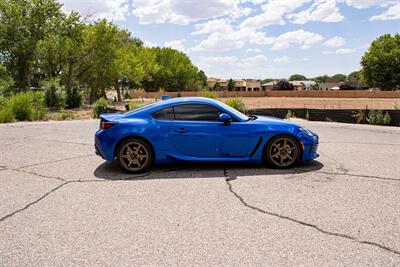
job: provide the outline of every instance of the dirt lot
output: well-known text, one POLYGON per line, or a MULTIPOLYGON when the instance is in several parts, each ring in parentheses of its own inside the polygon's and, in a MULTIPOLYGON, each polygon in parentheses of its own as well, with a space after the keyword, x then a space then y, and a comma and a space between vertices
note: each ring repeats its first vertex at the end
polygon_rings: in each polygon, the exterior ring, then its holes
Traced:
POLYGON ((291 97, 242 97, 248 109, 261 108, 295 108, 336 109, 395 109, 397 104, 400 109, 400 99, 356 98, 313 98, 291 97))

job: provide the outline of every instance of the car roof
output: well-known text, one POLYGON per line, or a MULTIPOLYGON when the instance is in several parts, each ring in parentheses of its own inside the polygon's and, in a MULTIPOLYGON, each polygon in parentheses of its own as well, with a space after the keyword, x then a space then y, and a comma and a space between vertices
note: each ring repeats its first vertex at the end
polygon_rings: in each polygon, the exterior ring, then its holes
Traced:
MULTIPOLYGON (((222 106, 220 102, 214 99, 203 97, 180 97, 176 98, 171 98, 166 100, 162 100, 144 107, 132 111, 124 114, 125 117, 129 117, 136 116, 140 114, 146 114, 151 113, 163 108, 173 105, 185 104, 190 103, 195 103, 208 104, 223 110, 227 109, 223 106, 222 106)), ((230 115, 232 115, 236 118, 240 120, 238 117, 233 114, 230 115)))

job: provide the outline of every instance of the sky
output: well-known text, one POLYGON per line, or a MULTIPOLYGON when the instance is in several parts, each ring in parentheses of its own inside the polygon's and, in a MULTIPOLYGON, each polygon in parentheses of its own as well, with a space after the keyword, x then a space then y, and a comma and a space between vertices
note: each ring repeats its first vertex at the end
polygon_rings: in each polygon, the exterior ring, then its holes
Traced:
POLYGON ((310 77, 327 74, 332 75, 339 73, 347 74, 360 68, 361 57, 368 48, 371 42, 383 34, 392 34, 400 33, 400 0, 188 0, 59 0, 64 5, 63 10, 67 13, 74 10, 85 16, 90 15, 94 19, 106 18, 121 27, 130 31, 134 37, 138 37, 148 46, 170 47, 184 52, 198 68, 203 69, 208 77, 229 78, 239 79, 244 78, 262 79, 267 78, 286 78, 292 74, 297 73, 310 77))

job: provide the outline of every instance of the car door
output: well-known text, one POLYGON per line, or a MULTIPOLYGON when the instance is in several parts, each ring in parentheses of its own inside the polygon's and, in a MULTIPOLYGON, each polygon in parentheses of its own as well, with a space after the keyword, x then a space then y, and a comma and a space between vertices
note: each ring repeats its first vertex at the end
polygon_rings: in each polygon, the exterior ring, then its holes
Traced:
POLYGON ((217 118, 222 111, 215 107, 205 104, 181 104, 173 106, 175 119, 170 126, 170 137, 175 148, 182 154, 195 157, 241 157, 246 156, 248 152, 249 138, 246 122, 233 122, 229 125, 226 125, 217 118))

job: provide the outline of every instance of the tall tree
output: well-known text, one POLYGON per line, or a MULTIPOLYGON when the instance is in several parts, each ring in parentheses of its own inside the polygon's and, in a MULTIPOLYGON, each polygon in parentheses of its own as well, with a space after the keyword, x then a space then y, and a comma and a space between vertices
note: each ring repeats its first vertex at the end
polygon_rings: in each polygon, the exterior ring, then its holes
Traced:
POLYGON ((347 77, 347 75, 343 74, 336 74, 331 77, 331 78, 339 80, 341 82, 342 82, 346 81, 347 77))
POLYGON ((381 88, 383 90, 395 90, 396 88, 400 88, 400 33, 393 36, 389 34, 385 34, 372 42, 371 46, 362 58, 361 63, 363 76, 369 86, 381 88))
POLYGON ((81 20, 80 16, 75 12, 73 12, 68 15, 62 14, 56 18, 53 22, 52 30, 45 39, 39 42, 38 49, 39 67, 44 71, 45 75, 49 78, 57 77, 62 75, 64 79, 64 82, 69 89, 72 87, 76 65, 80 61, 84 60, 83 47, 84 42, 83 37, 83 33, 86 26, 81 20))
POLYGON ((199 82, 198 69, 194 66, 190 60, 185 54, 174 49, 168 48, 152 48, 156 55, 156 60, 159 66, 159 69, 156 73, 152 82, 146 84, 146 90, 157 90, 160 88, 165 88, 171 91, 192 90, 199 86, 199 82))
POLYGON ((347 81, 360 81, 361 79, 361 71, 353 71, 355 72, 351 72, 347 77, 347 81))
POLYGON ((227 86, 228 91, 234 91, 235 85, 235 81, 231 79, 229 79, 227 86))
POLYGON ((35 59, 38 42, 44 39, 47 34, 51 29, 51 21, 61 14, 61 5, 57 2, 53 0, 0 0, 0 55, 1 59, 14 76, 15 84, 18 88, 23 89, 29 88, 31 84, 32 63, 35 59))
POLYGON ((201 86, 204 88, 208 87, 207 86, 207 77, 203 70, 200 70, 198 73, 199 79, 201 83, 201 86))
POLYGON ((289 81, 303 81, 308 79, 303 75, 299 74, 293 74, 295 75, 291 75, 289 78, 289 81))

